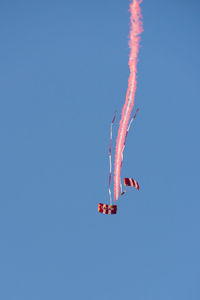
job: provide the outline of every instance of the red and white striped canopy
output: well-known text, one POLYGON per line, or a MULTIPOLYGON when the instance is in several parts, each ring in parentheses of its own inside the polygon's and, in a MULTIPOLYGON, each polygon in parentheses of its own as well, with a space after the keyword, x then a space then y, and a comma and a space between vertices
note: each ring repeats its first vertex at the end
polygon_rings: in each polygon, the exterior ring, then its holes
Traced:
POLYGON ((98 210, 100 213, 107 214, 116 214, 117 212, 117 205, 110 205, 99 203, 98 206, 98 210))
POLYGON ((124 178, 124 185, 127 186, 135 187, 138 191, 139 189, 139 185, 137 181, 131 178, 124 178))

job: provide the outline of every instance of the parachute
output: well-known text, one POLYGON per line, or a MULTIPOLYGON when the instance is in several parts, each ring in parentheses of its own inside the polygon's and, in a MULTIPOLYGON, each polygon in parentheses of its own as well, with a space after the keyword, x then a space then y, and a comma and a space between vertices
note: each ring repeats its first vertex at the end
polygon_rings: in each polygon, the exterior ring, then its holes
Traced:
POLYGON ((99 203, 98 206, 98 210, 100 213, 107 214, 116 214, 117 212, 117 205, 111 205, 99 203))
POLYGON ((140 189, 139 186, 138 182, 135 180, 131 178, 124 178, 124 184, 125 186, 129 186, 134 187, 138 190, 140 189))

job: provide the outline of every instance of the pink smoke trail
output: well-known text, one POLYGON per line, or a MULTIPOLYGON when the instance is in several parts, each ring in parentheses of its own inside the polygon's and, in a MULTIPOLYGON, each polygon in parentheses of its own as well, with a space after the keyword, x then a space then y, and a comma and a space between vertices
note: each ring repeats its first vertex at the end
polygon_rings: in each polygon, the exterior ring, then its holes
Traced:
POLYGON ((115 161, 114 180, 114 198, 115 202, 119 197, 120 179, 122 161, 123 155, 123 151, 129 119, 130 119, 130 115, 134 105, 135 94, 136 88, 136 78, 138 57, 140 37, 139 35, 143 32, 142 20, 141 22, 142 16, 140 6, 141 0, 133 0, 130 6, 130 14, 131 12, 130 21, 130 25, 129 48, 130 46, 129 63, 130 73, 128 81, 128 86, 127 90, 125 103, 123 107, 122 112, 118 133, 116 145, 115 161))

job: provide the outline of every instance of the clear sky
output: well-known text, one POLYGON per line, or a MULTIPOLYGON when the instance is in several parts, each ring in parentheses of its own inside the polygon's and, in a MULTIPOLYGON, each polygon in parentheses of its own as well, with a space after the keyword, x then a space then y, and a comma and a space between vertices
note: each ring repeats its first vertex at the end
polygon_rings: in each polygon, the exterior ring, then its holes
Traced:
POLYGON ((110 123, 116 108, 118 112, 113 134, 115 141, 122 107, 124 102, 129 72, 128 65, 129 0, 122 0, 79 0, 75 1, 63 0, 9 1, 1 0, 0 5, 0 154, 0 299, 5 300, 80 300, 133 300, 200 300, 200 243, 199 239, 200 221, 199 215, 200 207, 200 146, 199 137, 200 123, 199 119, 200 105, 200 17, 200 5, 198 0, 144 0, 141 6, 144 24, 138 66, 138 83, 135 106, 140 108, 135 124, 129 132, 122 171, 122 177, 132 177, 140 181, 141 191, 131 190, 119 200, 117 216, 107 216, 97 213, 98 202, 109 203, 108 186, 109 164, 108 156, 110 123))

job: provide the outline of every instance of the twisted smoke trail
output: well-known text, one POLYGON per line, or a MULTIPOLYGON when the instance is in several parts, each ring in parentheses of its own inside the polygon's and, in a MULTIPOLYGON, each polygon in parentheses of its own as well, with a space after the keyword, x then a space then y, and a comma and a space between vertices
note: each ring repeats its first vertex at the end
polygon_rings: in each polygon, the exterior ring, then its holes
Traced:
POLYGON ((123 151, 127 128, 130 117, 131 112, 134 105, 135 94, 136 88, 136 81, 137 65, 139 48, 140 36, 143 30, 142 22, 141 20, 142 16, 140 8, 140 4, 143 0, 133 0, 130 6, 130 14, 131 12, 130 21, 131 21, 130 28, 129 46, 130 48, 129 63, 130 73, 128 81, 128 86, 127 90, 125 103, 123 107, 122 112, 118 133, 116 145, 115 163, 114 178, 114 196, 115 202, 119 197, 120 178, 122 159, 123 155, 123 151))

